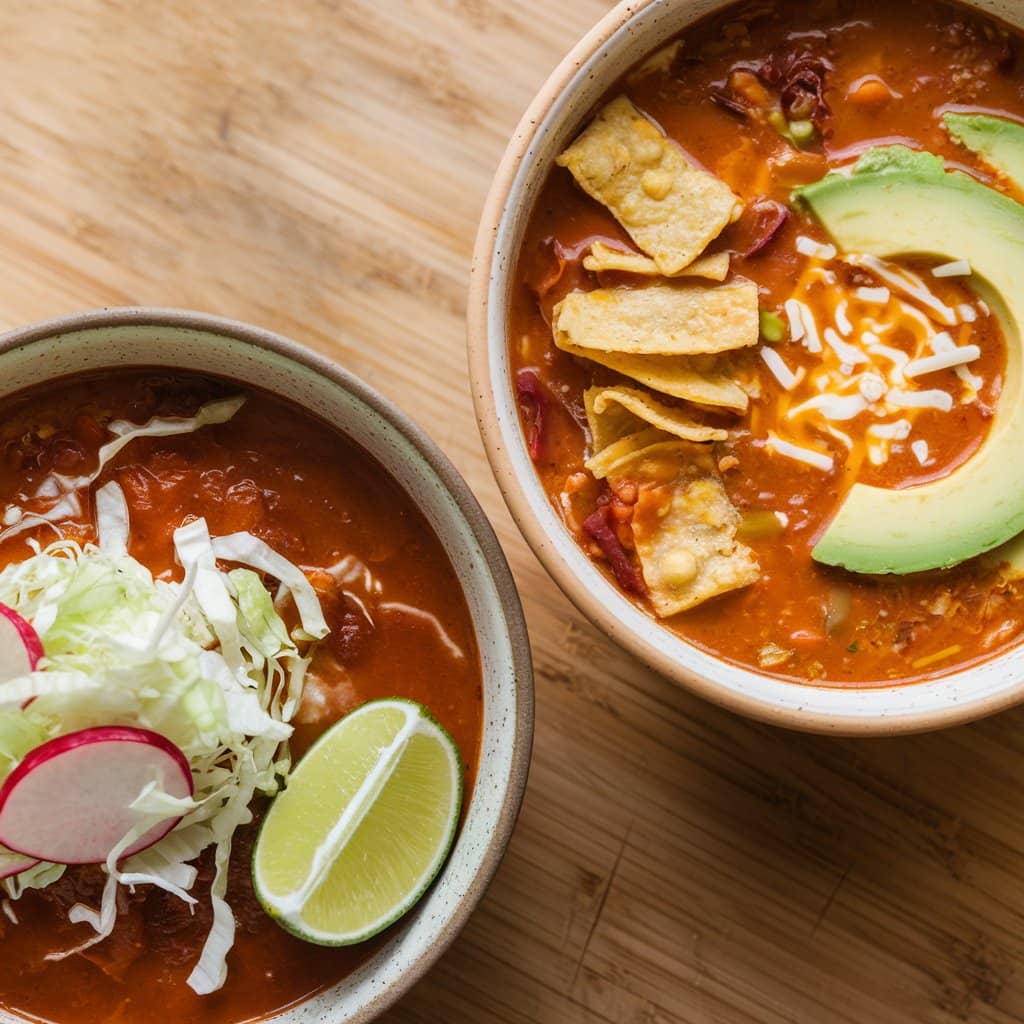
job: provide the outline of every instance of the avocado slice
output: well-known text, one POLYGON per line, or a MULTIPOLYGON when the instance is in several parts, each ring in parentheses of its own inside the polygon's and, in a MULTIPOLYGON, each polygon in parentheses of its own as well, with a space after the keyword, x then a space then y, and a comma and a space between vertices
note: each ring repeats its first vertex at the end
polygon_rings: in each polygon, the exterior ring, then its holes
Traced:
POLYGON ((994 169, 1006 177, 1020 190, 1024 193, 1024 125, 1005 118, 984 114, 968 114, 949 112, 943 115, 943 122, 950 136, 976 154, 994 169))
MULTIPOLYGON (((1024 125, 1006 118, 983 114, 962 114, 950 112, 943 116, 943 120, 949 134, 967 148, 977 153, 1024 195, 1024 125)), ((995 563, 1004 563, 1010 579, 1024 579, 1024 532, 1004 545, 993 550, 988 557, 995 563)))
POLYGON ((974 283, 1001 322, 1008 348, 1008 363, 1000 399, 986 441, 970 459, 943 479, 913 488, 885 489, 855 483, 813 550, 815 560, 861 573, 907 573, 951 566, 1001 545, 1024 529, 1024 358, 1021 330, 1024 320, 1024 291, 1018 285, 1024 266, 1024 206, 960 172, 948 172, 938 157, 897 145, 867 151, 850 173, 833 172, 816 183, 797 189, 794 197, 813 211, 840 249, 886 257, 917 254, 969 260, 975 274, 974 283))

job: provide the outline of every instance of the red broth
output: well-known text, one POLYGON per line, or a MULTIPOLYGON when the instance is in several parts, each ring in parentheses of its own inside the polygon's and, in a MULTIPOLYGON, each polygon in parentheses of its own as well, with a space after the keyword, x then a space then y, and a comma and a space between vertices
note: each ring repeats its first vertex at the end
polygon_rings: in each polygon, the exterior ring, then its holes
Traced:
MULTIPOLYGON (((52 472, 77 474, 90 471, 111 419, 143 423, 154 416, 189 416, 210 399, 246 392, 250 398, 232 421, 187 436, 133 441, 95 485, 114 479, 123 487, 131 513, 131 554, 160 577, 181 577, 173 559, 172 532, 190 517, 206 517, 213 535, 249 530, 303 569, 319 589, 332 634, 316 652, 293 744, 296 756, 337 718, 372 698, 400 696, 424 703, 451 733, 465 762, 468 798, 474 780, 482 729, 481 668, 469 611, 441 543, 412 501, 370 456, 346 437, 292 404, 225 380, 176 371, 107 371, 57 382, 0 400, 0 505, 35 487, 52 472), (324 571, 346 559, 352 582, 339 588, 324 571), (347 589, 369 606, 374 625, 371 629, 347 589), (447 643, 460 647, 464 658, 453 657, 447 643)), ((228 894, 238 925, 226 986, 212 996, 198 996, 185 984, 211 925, 206 894, 213 870, 202 861, 195 914, 174 897, 146 886, 124 895, 114 935, 85 953, 55 962, 44 958, 88 939, 89 926, 67 924, 66 910, 77 901, 97 907, 103 884, 98 868, 69 869, 61 882, 13 903, 18 925, 0 915, 4 954, 0 961, 0 1004, 16 1012, 62 1024, 141 1024, 158 1017, 180 1024, 232 1024, 266 1016, 319 992, 348 975, 387 939, 387 934, 360 947, 331 949, 305 943, 282 930, 265 915, 251 891, 249 860, 256 824, 237 833, 228 894)), ((65 535, 85 543, 96 539, 91 509, 78 520, 59 524, 65 535)), ((23 536, 0 545, 0 565, 21 560, 30 553, 23 536)), ((42 528, 33 534, 44 545, 54 536, 42 528)))
MULTIPOLYGON (((643 77, 625 76, 596 107, 624 93, 696 162, 724 180, 747 204, 763 198, 788 204, 793 187, 814 181, 872 145, 897 142, 932 151, 1003 191, 1015 191, 947 137, 938 116, 951 105, 1006 113, 1024 121, 1024 43, 1019 35, 964 8, 931 0, 791 0, 757 0, 728 8, 688 29, 672 66, 643 77), (773 126, 736 115, 715 98, 736 66, 803 54, 828 62, 825 97, 831 109, 820 142, 801 151, 787 143, 773 126), (895 95, 886 101, 859 86, 880 78, 895 95)), ((881 467, 850 459, 834 478, 769 454, 762 439, 779 424, 782 389, 749 352, 745 369, 758 375, 763 392, 744 417, 709 417, 732 432, 720 451, 730 469, 722 474, 730 500, 743 513, 783 509, 790 524, 781 536, 747 540, 762 568, 760 581, 663 621, 666 629, 730 662, 779 676, 829 685, 874 685, 938 675, 998 653, 1019 642, 1024 623, 1024 598, 1017 587, 980 559, 948 571, 897 577, 864 577, 818 565, 810 551, 853 479, 885 487, 904 487, 943 475, 975 453, 987 435, 1006 364, 1006 346, 996 320, 982 315, 969 333, 984 355, 973 367, 984 382, 976 403, 919 415, 913 435, 927 441, 933 462, 923 470, 906 446, 881 467), (773 667, 763 660, 768 644, 792 652, 784 664, 773 667), (845 611, 841 623, 829 621, 837 593, 845 611)), ((549 324, 552 308, 570 291, 597 287, 598 279, 580 263, 593 240, 635 248, 610 212, 579 189, 568 170, 554 167, 536 203, 522 247, 509 327, 513 372, 535 371, 546 413, 542 446, 535 441, 535 397, 520 402, 524 433, 537 452, 536 469, 550 500, 582 547, 608 572, 605 554, 587 535, 582 524, 601 502, 610 502, 621 544, 632 559, 630 519, 636 487, 613 493, 584 470, 588 442, 581 394, 588 386, 636 383, 554 347, 549 324)), ((794 248, 800 234, 822 242, 827 238, 811 215, 791 206, 789 220, 766 247, 747 258, 733 256, 731 271, 758 283, 761 309, 777 309, 790 297, 805 261, 794 248)), ((955 303, 972 301, 971 293, 954 278, 931 279, 928 266, 911 263, 938 296, 955 303)), ((752 235, 742 220, 708 249, 744 252, 752 235)), ((793 370, 812 369, 816 358, 789 344, 784 353, 793 370)), ((953 370, 931 376, 929 387, 955 386, 953 370)), ((849 274, 848 287, 878 283, 849 274)), ((604 286, 630 282, 604 274, 604 286)), ((832 446, 840 466, 846 453, 832 446)))

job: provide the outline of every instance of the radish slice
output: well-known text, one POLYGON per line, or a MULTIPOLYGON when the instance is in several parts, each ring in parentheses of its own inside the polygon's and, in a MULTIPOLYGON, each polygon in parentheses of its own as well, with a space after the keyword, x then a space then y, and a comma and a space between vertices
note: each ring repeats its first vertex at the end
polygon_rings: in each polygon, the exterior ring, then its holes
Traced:
POLYGON ((35 670, 44 653, 42 644, 33 626, 14 610, 0 603, 0 682, 19 677, 35 670))
MULTIPOLYGON (((0 843, 24 856, 64 864, 103 863, 139 820, 130 807, 147 785, 156 782, 163 792, 174 798, 187 798, 193 794, 193 782, 188 762, 179 748, 158 733, 134 727, 102 726, 83 730, 55 738, 30 751, 0 786, 0 843)), ((161 820, 122 853, 124 859, 160 841, 181 819, 180 815, 161 820)))
POLYGON ((14 876, 40 863, 38 859, 29 857, 4 849, 0 846, 0 879, 14 876))

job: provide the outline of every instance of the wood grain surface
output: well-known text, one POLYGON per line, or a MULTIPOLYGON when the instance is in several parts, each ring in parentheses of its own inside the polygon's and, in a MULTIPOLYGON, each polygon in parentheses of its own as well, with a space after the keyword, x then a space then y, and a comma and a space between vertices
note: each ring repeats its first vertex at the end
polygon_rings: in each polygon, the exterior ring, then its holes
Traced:
POLYGON ((934 736, 864 742, 799 736, 748 722, 700 702, 635 663, 581 619, 539 567, 505 512, 479 442, 468 393, 463 321, 471 244, 490 177, 519 115, 557 60, 610 5, 599 0, 8 0, 0 6, 0 317, 4 327, 106 304, 159 304, 211 311, 276 329, 337 359, 392 398, 427 428, 464 473, 495 522, 521 588, 533 636, 538 682, 537 744, 528 797, 507 858, 483 906, 440 965, 386 1018, 391 1024, 505 1022, 652 1024, 1024 1022, 1024 796, 1024 710, 934 736))

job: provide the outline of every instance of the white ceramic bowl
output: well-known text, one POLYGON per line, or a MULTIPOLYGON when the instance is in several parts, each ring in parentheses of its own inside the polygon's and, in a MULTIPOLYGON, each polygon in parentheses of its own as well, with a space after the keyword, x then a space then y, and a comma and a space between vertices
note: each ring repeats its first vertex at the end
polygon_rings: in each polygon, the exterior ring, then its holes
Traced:
MULTIPOLYGON (((499 168, 483 214, 475 251, 469 308, 469 355, 477 415, 492 467, 514 518, 543 564, 573 602, 605 633, 658 671, 709 700, 766 722, 804 730, 845 734, 886 734, 927 730, 972 720, 1024 701, 1024 645, 988 662, 936 680, 901 686, 843 689, 786 682, 723 662, 670 633, 628 601, 593 565, 555 515, 530 461, 519 424, 508 359, 508 306, 521 240, 536 198, 558 153, 569 143, 604 93, 631 66, 698 19, 729 4, 721 0, 624 0, 574 48, 552 75, 524 115, 499 168)), ((1017 0, 974 0, 969 5, 1024 28, 1024 5, 1017 0)))
MULTIPOLYGON (((159 309, 123 309, 82 314, 19 329, 0 336, 0 396, 65 375, 107 367, 146 366, 180 367, 222 375, 258 386, 302 405, 355 440, 383 465, 421 508, 444 546, 467 598, 481 654, 485 716, 478 775, 463 827, 449 859, 431 891, 403 921, 388 942, 354 973, 332 988, 272 1018, 278 1024, 363 1024, 391 1005, 419 979, 455 937, 484 892, 506 848, 525 787, 533 732, 533 685, 528 639, 517 593, 503 554, 484 514, 451 463, 413 423, 378 394, 334 364, 271 332, 201 314, 159 309)), ((23 1019, 0 1012, 0 1021, 24 1024, 23 1019)))

